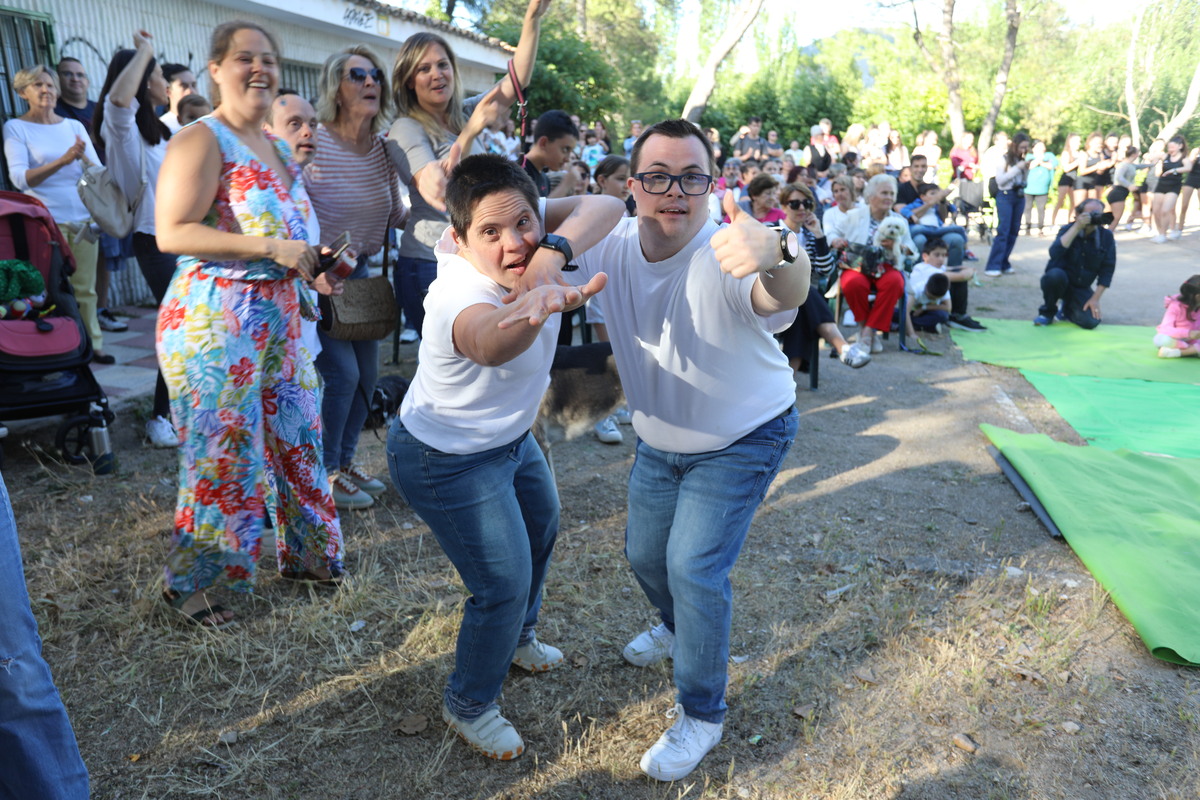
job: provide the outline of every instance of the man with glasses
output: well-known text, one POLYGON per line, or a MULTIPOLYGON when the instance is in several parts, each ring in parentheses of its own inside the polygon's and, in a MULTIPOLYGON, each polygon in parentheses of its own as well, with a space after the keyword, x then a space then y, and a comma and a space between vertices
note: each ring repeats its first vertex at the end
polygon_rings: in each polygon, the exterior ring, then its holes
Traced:
POLYGON ((641 758, 641 770, 659 780, 677 780, 690 773, 722 736, 732 604, 729 576, 754 515, 791 444, 798 424, 792 371, 772 335, 790 325, 808 292, 810 267, 793 231, 767 228, 737 207, 731 192, 723 200, 731 224, 719 227, 707 214, 715 167, 711 143, 693 124, 683 119, 663 121, 643 131, 632 150, 630 187, 637 206, 637 217, 624 219, 605 240, 576 261, 583 281, 602 270, 609 275, 608 287, 600 295, 614 353, 639 440, 630 479, 626 551, 638 581, 662 620, 625 647, 623 657, 639 667, 672 657, 679 702, 667 715, 676 722, 641 758))
POLYGON ((79 121, 90 132, 96 103, 88 98, 89 80, 83 65, 77 58, 65 57, 57 64, 57 72, 61 88, 61 92, 54 112, 63 117, 79 121))

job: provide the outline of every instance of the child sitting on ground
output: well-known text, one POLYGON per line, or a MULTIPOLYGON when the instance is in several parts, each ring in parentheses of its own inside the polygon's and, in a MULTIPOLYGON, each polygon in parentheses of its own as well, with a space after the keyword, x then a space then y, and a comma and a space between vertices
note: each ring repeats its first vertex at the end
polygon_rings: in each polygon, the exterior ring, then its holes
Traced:
POLYGON ((910 279, 910 287, 916 286, 918 292, 929 276, 935 273, 944 273, 950 282, 949 294, 951 303, 948 325, 953 328, 966 331, 982 331, 987 329, 967 314, 970 281, 975 272, 971 267, 957 266, 948 266, 949 246, 940 238, 930 238, 921 245, 922 261, 914 266, 910 279))
POLYGON ((918 287, 913 279, 908 282, 909 302, 909 318, 910 330, 934 333, 940 332, 938 326, 948 324, 950 308, 949 280, 945 273, 934 272, 928 275, 922 286, 918 287))
POLYGON ((1162 320, 1157 327, 1157 334, 1154 338, 1154 344, 1159 347, 1158 355, 1162 358, 1177 358, 1183 356, 1200 356, 1200 274, 1191 277, 1181 285, 1179 295, 1164 297, 1165 312, 1162 320))

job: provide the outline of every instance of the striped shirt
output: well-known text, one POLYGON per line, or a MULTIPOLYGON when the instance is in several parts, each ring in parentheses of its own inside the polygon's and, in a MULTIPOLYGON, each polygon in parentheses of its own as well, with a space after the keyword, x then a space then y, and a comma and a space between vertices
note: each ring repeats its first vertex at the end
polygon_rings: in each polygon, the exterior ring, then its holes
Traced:
POLYGON ((361 255, 374 255, 382 248, 387 230, 403 225, 406 212, 400 200, 398 180, 386 154, 382 135, 374 137, 371 149, 366 155, 360 155, 348 149, 322 125, 318 126, 315 158, 304 170, 305 183, 320 224, 322 244, 329 244, 344 231, 350 231, 350 249, 361 255))

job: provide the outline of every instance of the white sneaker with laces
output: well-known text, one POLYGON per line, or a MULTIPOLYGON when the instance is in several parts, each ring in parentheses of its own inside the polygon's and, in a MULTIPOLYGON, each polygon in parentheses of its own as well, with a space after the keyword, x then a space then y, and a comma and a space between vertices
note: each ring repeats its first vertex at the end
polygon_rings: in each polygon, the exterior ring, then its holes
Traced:
POLYGON ((547 671, 563 663, 564 655, 559 649, 541 642, 535 636, 528 643, 517 648, 512 661, 514 665, 534 673, 547 671))
POLYGON ((623 436, 617 427, 617 423, 613 417, 609 416, 597 423, 594 428, 597 439, 602 442, 608 444, 620 444, 623 440, 623 436))
POLYGON ((443 719, 455 733, 469 745, 487 757, 497 760, 513 760, 524 752, 524 742, 509 721, 500 715, 499 709, 494 707, 485 712, 477 719, 469 721, 460 719, 443 705, 443 719))
POLYGON ((387 486, 368 472, 359 463, 341 467, 340 474, 352 482, 361 490, 375 498, 386 491, 387 486))
POLYGON ((1167 237, 1160 233, 1152 237, 1151 241, 1154 243, 1159 244, 1165 243, 1167 241, 1167 237))
POLYGON ((330 475, 331 492, 336 508, 340 510, 365 509, 374 505, 374 498, 369 494, 361 489, 349 478, 336 471, 330 475))
POLYGON ((663 622, 641 633, 626 645, 622 654, 626 661, 638 667, 644 667, 662 660, 673 657, 673 650, 675 642, 675 635, 663 622))
POLYGON ((632 415, 627 405, 623 405, 615 411, 612 417, 619 425, 632 425, 632 415))
POLYGON ((157 448, 170 448, 180 446, 179 437, 170 420, 160 416, 155 416, 146 423, 146 433, 152 445, 157 448))
POLYGON ((868 347, 865 349, 856 344, 845 348, 840 355, 839 358, 843 363, 853 368, 861 368, 870 362, 871 358, 868 347))
POLYGON ((643 756, 639 765, 643 772, 658 781, 677 781, 689 775, 708 752, 721 741, 723 730, 723 723, 710 723, 688 717, 681 705, 677 704, 666 715, 669 719, 674 718, 675 722, 643 756))
POLYGON ((1179 229, 1171 229, 1166 235, 1167 240, 1176 240, 1180 238, 1183 232, 1179 229))
POLYGON ((399 337, 400 343, 412 343, 418 341, 418 334, 413 328, 404 328, 399 337))

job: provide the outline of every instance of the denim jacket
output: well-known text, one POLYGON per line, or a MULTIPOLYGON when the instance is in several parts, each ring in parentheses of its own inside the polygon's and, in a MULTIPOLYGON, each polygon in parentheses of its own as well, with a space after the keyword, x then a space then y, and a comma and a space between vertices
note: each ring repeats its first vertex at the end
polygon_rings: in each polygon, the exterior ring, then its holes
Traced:
POLYGON ((1049 250, 1049 260, 1046 269, 1062 268, 1068 275, 1072 286, 1085 289, 1096 282, 1107 288, 1111 285, 1116 263, 1116 248, 1113 233, 1104 227, 1096 227, 1091 234, 1085 236, 1081 231, 1069 248, 1062 245, 1062 238, 1071 225, 1065 225, 1060 230, 1049 250))

